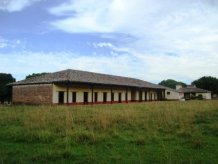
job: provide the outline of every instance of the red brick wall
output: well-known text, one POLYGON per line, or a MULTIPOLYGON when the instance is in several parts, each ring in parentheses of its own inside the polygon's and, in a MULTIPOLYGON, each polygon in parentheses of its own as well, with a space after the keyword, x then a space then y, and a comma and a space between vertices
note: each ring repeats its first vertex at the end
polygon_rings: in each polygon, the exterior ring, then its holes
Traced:
POLYGON ((12 100, 14 104, 51 104, 52 102, 52 84, 39 84, 37 85, 27 85, 13 86, 12 99, 12 100))

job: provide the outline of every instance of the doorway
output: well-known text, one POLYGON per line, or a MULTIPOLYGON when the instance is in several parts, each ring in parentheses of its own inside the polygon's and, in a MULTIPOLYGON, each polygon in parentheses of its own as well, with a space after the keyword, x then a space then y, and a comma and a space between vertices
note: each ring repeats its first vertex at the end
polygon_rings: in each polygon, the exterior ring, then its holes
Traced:
POLYGON ((147 92, 145 90, 144 99, 146 102, 147 100, 147 92))
POLYGON ((58 94, 58 103, 60 104, 64 104, 64 91, 59 91, 58 94))
POLYGON ((142 100, 142 91, 139 91, 139 102, 143 101, 142 100))
POLYGON ((133 103, 136 99, 136 91, 135 90, 131 90, 131 100, 133 103))
POLYGON ((119 94, 119 98, 118 102, 121 103, 121 100, 122 96, 121 98, 122 94, 120 92, 119 94))
POLYGON ((88 92, 84 92, 84 98, 83 96, 84 101, 84 104, 88 104, 88 92))
POLYGON ((103 103, 106 103, 107 101, 107 92, 103 92, 103 103))
POLYGON ((76 103, 76 92, 72 92, 72 102, 75 103, 76 103))

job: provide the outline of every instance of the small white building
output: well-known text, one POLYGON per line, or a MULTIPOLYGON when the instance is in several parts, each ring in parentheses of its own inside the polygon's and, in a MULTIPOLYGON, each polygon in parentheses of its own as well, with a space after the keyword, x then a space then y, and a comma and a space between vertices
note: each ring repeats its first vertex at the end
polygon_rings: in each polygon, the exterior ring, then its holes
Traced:
POLYGON ((185 100, 194 99, 203 99, 210 100, 211 98, 211 91, 206 90, 199 88, 198 88, 195 86, 189 85, 185 87, 184 87, 181 85, 176 85, 176 89, 172 89, 167 87, 165 87, 166 91, 165 89, 165 98, 168 100, 174 100, 187 99, 185 100))
POLYGON ((185 87, 180 86, 182 85, 177 85, 176 89, 180 94, 180 98, 188 99, 199 98, 210 100, 211 98, 211 91, 206 90, 199 88, 198 88, 195 86, 189 85, 185 87))
POLYGON ((167 87, 165 87, 166 91, 165 89, 165 98, 168 100, 179 100, 180 98, 179 92, 174 89, 167 87))

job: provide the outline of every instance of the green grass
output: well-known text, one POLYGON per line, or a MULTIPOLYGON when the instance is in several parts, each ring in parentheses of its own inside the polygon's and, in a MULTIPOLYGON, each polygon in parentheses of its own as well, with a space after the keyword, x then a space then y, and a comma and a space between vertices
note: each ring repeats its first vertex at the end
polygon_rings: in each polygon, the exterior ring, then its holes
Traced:
POLYGON ((82 106, 0 106, 0 163, 100 163, 191 163, 218 163, 218 101, 189 101, 185 102, 156 102, 108 105, 82 106))

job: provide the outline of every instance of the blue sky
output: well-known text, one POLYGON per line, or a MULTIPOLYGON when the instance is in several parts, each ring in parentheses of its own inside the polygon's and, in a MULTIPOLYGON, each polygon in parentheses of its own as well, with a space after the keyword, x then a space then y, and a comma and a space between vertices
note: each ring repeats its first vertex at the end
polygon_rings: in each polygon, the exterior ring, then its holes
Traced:
POLYGON ((123 76, 133 77, 157 83, 162 80, 170 78, 188 83, 203 76, 213 76, 218 77, 218 0, 109 0, 4 0, 0 0, 0 72, 11 73, 18 80, 22 80, 27 75, 32 73, 47 72, 53 72, 69 68, 123 76))

